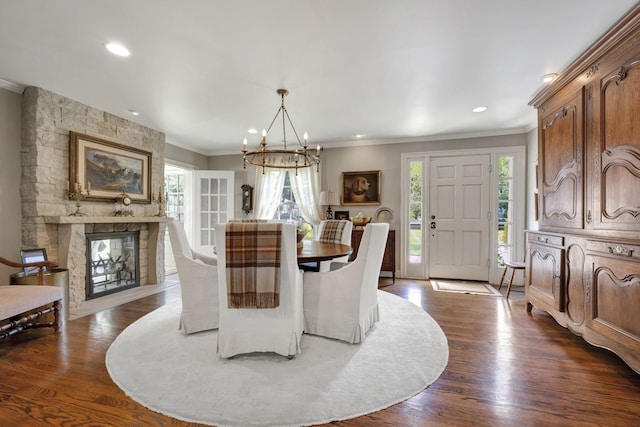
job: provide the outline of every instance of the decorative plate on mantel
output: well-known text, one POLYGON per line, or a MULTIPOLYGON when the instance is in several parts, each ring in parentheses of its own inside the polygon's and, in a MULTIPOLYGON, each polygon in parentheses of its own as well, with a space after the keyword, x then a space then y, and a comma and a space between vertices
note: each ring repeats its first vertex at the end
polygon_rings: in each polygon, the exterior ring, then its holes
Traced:
POLYGON ((380 222, 385 222, 391 225, 395 222, 395 215, 391 209, 386 207, 385 207, 378 209, 375 214, 375 222, 382 223, 380 222))

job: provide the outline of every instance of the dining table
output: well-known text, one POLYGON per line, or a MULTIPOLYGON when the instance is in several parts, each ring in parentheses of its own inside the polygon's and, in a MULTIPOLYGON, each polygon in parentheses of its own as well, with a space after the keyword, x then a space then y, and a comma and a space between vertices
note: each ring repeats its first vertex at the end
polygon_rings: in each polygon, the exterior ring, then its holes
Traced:
POLYGON ((352 250, 352 246, 331 242, 325 242, 308 239, 303 239, 297 248, 297 253, 298 265, 304 265, 315 264, 314 271, 319 271, 319 266, 321 261, 325 261, 351 254, 352 250))

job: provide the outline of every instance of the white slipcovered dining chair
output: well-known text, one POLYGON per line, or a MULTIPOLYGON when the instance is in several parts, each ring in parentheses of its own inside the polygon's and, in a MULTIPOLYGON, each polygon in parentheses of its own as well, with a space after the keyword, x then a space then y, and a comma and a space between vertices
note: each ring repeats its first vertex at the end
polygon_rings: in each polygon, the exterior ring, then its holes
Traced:
MULTIPOLYGON (((315 239, 316 240, 335 242, 350 246, 351 241, 353 222, 346 220, 324 220, 319 224, 315 239), (339 232, 334 232, 334 230, 339 230, 339 232)), ((319 272, 329 272, 332 262, 344 263, 348 263, 349 255, 340 257, 327 261, 321 261, 319 264, 319 272)))
POLYGON ((219 301, 217 265, 217 258, 213 256, 208 256, 190 248, 183 226, 179 221, 169 221, 167 224, 171 245, 180 283, 182 302, 182 309, 180 321, 180 330, 185 334, 218 328, 219 320, 219 301))
MULTIPOLYGON (((231 224, 220 224, 215 227, 219 264, 218 275, 220 306, 220 325, 218 335, 218 352, 221 357, 226 358, 241 354, 256 352, 273 352, 291 358, 301 351, 300 343, 304 328, 302 285, 302 273, 297 264, 296 231, 294 224, 274 223, 235 223, 233 230, 235 239, 240 239, 239 233, 246 233, 241 239, 254 239, 257 233, 263 236, 277 228, 281 229, 279 284, 279 302, 276 308, 229 308, 228 280, 238 276, 230 272, 229 257, 238 255, 230 254, 227 250, 227 233, 231 224), (244 231, 238 231, 239 226, 244 231)), ((260 272, 254 277, 263 281, 266 275, 260 272)), ((250 275, 255 273, 248 270, 241 273, 250 275)), ((256 284, 260 288, 264 283, 256 284)))
POLYGON ((379 319, 377 296, 378 280, 385 248, 389 227, 388 223, 376 223, 366 225, 356 259, 340 269, 327 272, 306 272, 304 278, 304 301, 305 333, 343 340, 350 343, 359 343, 364 340, 367 332, 379 319))

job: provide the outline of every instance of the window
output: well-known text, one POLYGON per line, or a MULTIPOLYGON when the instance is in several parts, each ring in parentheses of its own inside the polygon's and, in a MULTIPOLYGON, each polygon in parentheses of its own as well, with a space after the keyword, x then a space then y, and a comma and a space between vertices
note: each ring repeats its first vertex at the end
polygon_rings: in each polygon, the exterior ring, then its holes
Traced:
POLYGON ((166 216, 174 219, 182 223, 185 221, 184 214, 185 170, 173 166, 165 165, 164 185, 165 194, 162 195, 163 199, 166 195, 165 208, 166 216))
POLYGON ((295 223, 297 227, 307 231, 306 238, 313 237, 313 226, 305 222, 296 203, 295 197, 291 187, 291 182, 288 170, 285 175, 284 183, 280 197, 280 203, 274 215, 273 219, 286 221, 295 223))
POLYGON ((409 218, 409 264, 418 264, 422 263, 422 223, 423 201, 423 180, 422 161, 410 161, 409 218))
POLYGON ((502 156, 498 158, 498 178, 497 201, 497 221, 496 226, 497 230, 497 262, 500 267, 504 266, 504 261, 512 261, 514 244, 513 235, 513 220, 514 202, 513 185, 514 181, 513 174, 514 156, 502 156))

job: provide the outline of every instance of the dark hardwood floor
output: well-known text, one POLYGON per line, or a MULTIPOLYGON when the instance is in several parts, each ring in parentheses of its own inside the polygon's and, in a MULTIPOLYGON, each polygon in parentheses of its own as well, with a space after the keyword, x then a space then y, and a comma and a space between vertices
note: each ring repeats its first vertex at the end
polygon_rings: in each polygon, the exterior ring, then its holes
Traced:
MULTIPOLYGON (((395 285, 384 286, 384 290, 407 299, 424 308, 440 325, 448 338, 450 351, 449 363, 441 377, 431 386, 412 398, 382 411, 351 420, 333 423, 339 426, 544 426, 632 426, 640 424, 640 375, 631 370, 616 356, 606 350, 593 347, 557 324, 550 316, 540 311, 526 312, 521 289, 512 290, 510 299, 495 297, 434 292, 428 282, 397 279, 395 285)), ((59 334, 52 334, 50 329, 31 330, 0 342, 0 426, 179 426, 194 425, 169 418, 146 409, 128 398, 111 380, 105 368, 105 353, 114 339, 128 324, 180 295, 177 287, 158 294, 66 323, 59 334)))

